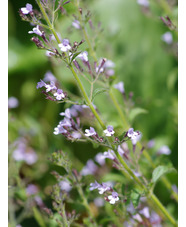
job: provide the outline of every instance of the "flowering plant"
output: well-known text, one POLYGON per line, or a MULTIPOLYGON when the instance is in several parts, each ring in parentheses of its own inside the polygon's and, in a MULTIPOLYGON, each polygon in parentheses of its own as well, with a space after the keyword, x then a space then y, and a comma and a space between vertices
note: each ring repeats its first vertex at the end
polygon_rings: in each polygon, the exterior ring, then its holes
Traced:
MULTIPOLYGON (((166 165, 159 163, 155 163, 148 151, 154 146, 153 141, 143 142, 143 131, 134 130, 131 119, 141 113, 146 113, 146 110, 134 107, 131 93, 127 94, 124 87, 124 82, 117 79, 114 62, 104 57, 98 58, 96 39, 100 34, 101 30, 100 26, 95 26, 92 21, 90 12, 85 12, 80 0, 68 1, 36 0, 37 10, 29 3, 19 9, 19 13, 22 19, 31 23, 34 27, 28 33, 32 35, 31 39, 39 49, 44 50, 49 61, 58 64, 62 64, 67 73, 73 76, 78 93, 73 92, 63 85, 63 79, 55 77, 50 71, 36 83, 36 89, 42 93, 46 99, 60 105, 65 105, 65 109, 59 113, 60 119, 58 125, 54 127, 53 134, 57 137, 64 137, 67 141, 79 144, 87 143, 100 151, 92 159, 88 159, 82 168, 76 168, 77 160, 73 161, 67 153, 62 150, 53 152, 49 159, 54 165, 63 168, 64 175, 55 170, 51 171, 56 183, 51 190, 52 208, 45 204, 38 195, 38 189, 35 185, 29 184, 25 193, 34 198, 34 214, 39 225, 45 227, 47 222, 43 216, 47 215, 50 220, 55 220, 58 226, 162 226, 177 226, 177 222, 160 200, 154 193, 154 187, 159 179, 173 199, 177 202, 178 196, 165 174, 176 171, 172 164, 166 165), (81 40, 75 40, 63 32, 57 31, 56 24, 59 16, 72 18, 67 8, 73 7, 73 18, 70 29, 81 34, 81 40), (106 94, 112 102, 112 106, 120 120, 119 124, 112 119, 104 119, 104 113, 95 103, 101 94, 106 94), (118 97, 122 100, 123 104, 119 104, 118 97), (148 170, 152 171, 149 178, 148 170), (92 39, 91 34, 97 34, 92 39), (101 212, 100 217, 97 212, 101 212)), ((29 147, 28 142, 22 139, 13 144, 13 160, 25 162, 29 165, 33 165, 38 159, 37 154, 29 147)), ((158 150, 158 155, 170 155, 170 149, 165 145, 158 150)), ((138 2, 144 11, 150 10, 148 0, 138 2)), ((173 41, 168 34, 164 34, 161 39, 170 45, 173 41)), ((176 28, 171 21, 171 29, 176 33, 176 28)))

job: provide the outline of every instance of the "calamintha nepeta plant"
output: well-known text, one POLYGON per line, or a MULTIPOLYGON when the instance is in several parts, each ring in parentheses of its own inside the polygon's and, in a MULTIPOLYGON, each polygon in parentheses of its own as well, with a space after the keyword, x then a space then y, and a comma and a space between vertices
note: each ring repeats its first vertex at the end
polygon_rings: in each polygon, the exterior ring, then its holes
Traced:
MULTIPOLYGON (((81 97, 75 97, 67 90, 62 88, 59 81, 50 72, 37 83, 37 89, 40 89, 46 98, 57 103, 67 103, 69 106, 64 112, 59 113, 62 118, 58 125, 54 129, 54 135, 62 134, 68 140, 75 142, 88 142, 104 147, 106 151, 95 156, 95 160, 88 160, 86 164, 80 172, 77 172, 63 152, 55 152, 51 159, 54 163, 63 167, 67 173, 65 176, 61 176, 56 172, 53 173, 59 183, 54 186, 52 197, 54 201, 53 206, 62 217, 61 221, 57 219, 58 226, 70 226, 73 222, 74 226, 81 225, 76 222, 80 214, 73 211, 70 213, 65 210, 65 201, 70 200, 70 192, 74 186, 77 190, 82 202, 88 213, 88 218, 84 218, 84 224, 90 226, 99 226, 87 197, 87 192, 84 191, 83 178, 87 175, 95 175, 103 166, 107 165, 106 159, 111 160, 113 167, 116 168, 125 179, 134 183, 130 192, 119 184, 115 184, 104 182, 100 182, 96 179, 90 183, 89 193, 93 191, 97 192, 100 196, 95 201, 98 207, 104 206, 105 202, 111 206, 116 206, 114 221, 117 226, 134 226, 138 224, 145 226, 157 226, 163 220, 168 220, 173 226, 177 226, 176 220, 172 217, 153 192, 153 188, 157 180, 162 175, 169 170, 162 166, 155 166, 145 147, 140 142, 142 137, 142 133, 133 129, 128 122, 126 115, 117 100, 114 90, 118 90, 123 97, 123 100, 130 105, 130 95, 128 99, 126 96, 123 82, 115 82, 114 62, 105 58, 98 59, 93 41, 91 40, 86 28, 87 23, 93 31, 95 31, 89 12, 85 14, 83 9, 80 6, 80 0, 68 1, 36 0, 40 11, 33 9, 32 5, 28 3, 18 11, 22 19, 31 23, 34 27, 28 33, 34 35, 31 40, 35 43, 38 48, 45 50, 48 57, 57 59, 64 63, 74 77, 81 95, 81 97), (103 92, 108 94, 123 123, 122 128, 123 132, 119 134, 117 129, 103 120, 97 108, 94 104, 94 99, 103 92), (57 17, 61 14, 65 15, 65 5, 72 4, 76 9, 76 14, 72 22, 72 26, 78 31, 82 32, 82 40, 79 41, 67 39, 64 34, 59 34, 55 28, 55 24, 57 17), (141 157, 146 158, 151 166, 155 169, 152 175, 152 180, 149 182, 143 174, 142 167, 138 164, 141 157), (82 118, 86 119, 87 115, 91 119, 89 128, 85 127, 81 121, 82 118), (81 78, 89 84, 89 91, 87 92, 81 78), (133 209, 138 207, 140 202, 140 197, 142 197, 141 206, 137 213, 133 209), (84 49, 84 42, 88 47, 84 49), (152 209, 151 215, 149 209, 152 209)), ((162 176, 162 181, 171 193, 175 200, 177 200, 177 195, 166 177, 162 176)), ((44 210, 51 218, 54 218, 52 211, 45 207, 44 210)), ((145 8, 148 1, 139 1, 139 5, 146 2, 145 8)))

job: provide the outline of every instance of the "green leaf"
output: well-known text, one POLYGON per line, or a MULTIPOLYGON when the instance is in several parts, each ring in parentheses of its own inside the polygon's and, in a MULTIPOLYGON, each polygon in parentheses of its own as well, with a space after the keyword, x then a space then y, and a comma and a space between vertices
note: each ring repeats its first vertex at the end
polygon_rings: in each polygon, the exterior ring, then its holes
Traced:
POLYGON ((37 208, 35 207, 33 207, 33 210, 34 216, 36 220, 40 227, 46 227, 45 223, 41 214, 37 208))
POLYGON ((71 64, 75 58, 82 52, 80 51, 78 52, 77 52, 74 54, 73 55, 70 62, 71 64))
POLYGON ((131 122, 140 114, 147 114, 148 112, 148 111, 142 108, 136 107, 138 108, 134 108, 130 111, 129 115, 129 119, 131 122))
POLYGON ((177 171, 173 168, 168 166, 159 166, 155 168, 152 174, 152 182, 155 183, 156 183, 161 176, 170 172, 175 171, 177 171))
POLYGON ((109 217, 105 217, 107 218, 102 218, 100 222, 98 223, 101 224, 102 224, 113 221, 113 218, 109 217))
POLYGON ((105 88, 98 88, 96 89, 95 89, 93 93, 92 100, 91 100, 92 102, 97 95, 107 91, 109 90, 105 88))
POLYGON ((134 206, 134 208, 138 208, 136 207, 138 206, 141 195, 140 194, 137 190, 132 190, 131 194, 130 195, 131 200, 134 206))

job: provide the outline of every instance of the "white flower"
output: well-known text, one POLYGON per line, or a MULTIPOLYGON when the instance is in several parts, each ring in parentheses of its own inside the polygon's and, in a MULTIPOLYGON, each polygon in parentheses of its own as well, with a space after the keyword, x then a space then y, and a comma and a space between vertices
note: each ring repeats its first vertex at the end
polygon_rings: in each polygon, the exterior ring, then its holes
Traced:
POLYGON ((66 118, 71 118, 71 113, 69 108, 68 108, 64 111, 66 112, 61 112, 60 115, 63 116, 68 117, 66 118))
POLYGON ((19 103, 18 99, 14 97, 9 97, 8 100, 8 108, 14 108, 18 107, 19 103))
POLYGON ((106 130, 103 131, 106 135, 107 136, 109 137, 113 135, 115 132, 113 129, 113 126, 108 126, 106 130))
POLYGON ((130 128, 127 133, 127 135, 131 140, 133 145, 134 145, 140 140, 142 135, 141 134, 139 131, 134 131, 134 129, 132 128, 130 128))
POLYGON ((109 200, 110 204, 115 204, 115 202, 119 200, 118 193, 116 192, 112 192, 112 195, 109 195, 108 198, 110 201, 109 200))
POLYGON ((66 52, 70 50, 71 50, 71 48, 70 43, 68 39, 63 39, 61 44, 58 44, 58 45, 60 48, 62 52, 66 52))
POLYGON ((114 89, 115 88, 122 93, 125 93, 124 84, 122 81, 120 82, 119 83, 114 85, 114 89))
POLYGON ((119 145, 117 150, 121 157, 122 155, 123 157, 124 152, 125 153, 121 146, 119 145))
POLYGON ((101 207, 104 206, 104 199, 100 197, 98 197, 94 199, 94 202, 97 207, 101 207))
POLYGON ((75 29, 80 29, 81 28, 80 23, 78 20, 74 20, 72 23, 73 27, 77 28, 75 29))
POLYGON ((166 145, 164 145, 160 147, 158 151, 158 154, 170 155, 171 151, 169 147, 166 145))
POLYGON ((103 153, 104 157, 109 159, 114 160, 115 159, 115 155, 113 150, 108 150, 108 152, 105 152, 103 153))
POLYGON ((86 164, 81 171, 81 175, 86 176, 86 175, 90 175, 94 174, 97 170, 98 167, 97 166, 91 159, 89 159, 86 164))
POLYGON ((40 31, 39 26, 38 24, 34 29, 33 27, 33 30, 28 32, 29 34, 33 34, 34 33, 40 36, 42 36, 44 34, 40 31))
POLYGON ((88 52, 86 51, 84 51, 80 53, 76 58, 79 58, 83 61, 88 62, 88 52))
POLYGON ((25 15, 30 13, 31 11, 32 13, 32 5, 28 3, 27 2, 26 7, 22 7, 21 10, 22 13, 25 14, 25 15))
POLYGON ((140 5, 147 7, 149 6, 149 1, 147 0, 137 0, 137 3, 140 5))
POLYGON ((67 192, 69 192, 72 188, 72 187, 68 181, 61 181, 60 180, 59 185, 62 191, 63 190, 67 192))
POLYGON ((167 32, 163 34, 161 38, 165 43, 170 44, 174 41, 173 40, 172 33, 171 32, 167 32))
POLYGON ((46 88, 46 92, 48 92, 52 90, 57 90, 57 86, 56 88, 55 83, 54 81, 50 81, 50 84, 46 84, 45 87, 46 88))
POLYGON ((67 130, 62 127, 64 126, 58 125, 55 129, 54 127, 54 131, 53 134, 57 135, 63 133, 67 133, 67 130))
POLYGON ((90 191, 94 190, 101 186, 96 180, 95 183, 90 183, 90 191))
POLYGON ((92 127, 91 126, 89 131, 89 129, 85 129, 85 136, 89 136, 87 137, 91 136, 96 135, 95 129, 92 127))
POLYGON ((104 192, 110 190, 111 189, 110 186, 105 183, 102 183, 98 188, 99 194, 103 194, 104 192))
POLYGON ((57 91, 58 92, 54 93, 54 97, 55 96, 57 100, 61 100, 65 98, 65 96, 62 89, 57 89, 57 91))
POLYGON ((150 218, 150 214, 149 209, 148 207, 144 207, 143 209, 138 212, 143 215, 147 218, 150 218))
POLYGON ((104 165, 105 163, 105 158, 103 154, 104 153, 99 153, 95 156, 94 160, 95 158, 95 161, 101 165, 104 165))

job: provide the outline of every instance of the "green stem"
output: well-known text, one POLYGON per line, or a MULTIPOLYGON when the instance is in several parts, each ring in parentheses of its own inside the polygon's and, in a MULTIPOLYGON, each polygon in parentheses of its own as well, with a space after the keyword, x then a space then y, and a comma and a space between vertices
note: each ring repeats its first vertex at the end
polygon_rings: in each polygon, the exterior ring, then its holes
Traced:
POLYGON ((157 206, 158 206, 158 207, 161 211, 169 220, 173 225, 174 227, 175 225, 175 227, 179 225, 177 223, 174 219, 168 212, 156 196, 152 193, 150 196, 150 200, 157 206))
POLYGON ((63 220, 64 227, 69 227, 69 225, 66 214, 65 207, 65 206, 64 202, 61 206, 61 210, 63 215, 62 221, 63 220))
MULTIPOLYGON (((124 125, 124 129, 129 129, 130 127, 130 126, 116 98, 114 94, 110 88, 109 95, 113 103, 116 108, 121 119, 124 125)), ((161 179, 166 187, 171 193, 174 199, 178 202, 178 197, 177 193, 173 191, 171 184, 164 175, 161 179)), ((152 168, 156 168, 156 167, 152 159, 146 150, 145 151, 144 149, 143 154, 147 160, 148 160, 152 167, 152 168)), ((92 53, 94 53, 94 51, 91 44, 88 39, 88 36, 86 34, 86 30, 82 28, 83 30, 84 37, 86 40, 92 53)), ((95 58, 96 55, 94 54, 92 55, 95 61, 97 61, 97 58, 95 58)), ((137 143, 138 148, 140 146, 142 145, 139 143, 137 143)))
POLYGON ((49 30, 52 32, 58 43, 59 45, 61 42, 57 34, 54 29, 53 25, 50 21, 47 14, 44 9, 41 2, 39 1, 41 0, 36 0, 37 3, 42 13, 44 18, 45 18, 45 20, 47 23, 49 30))

